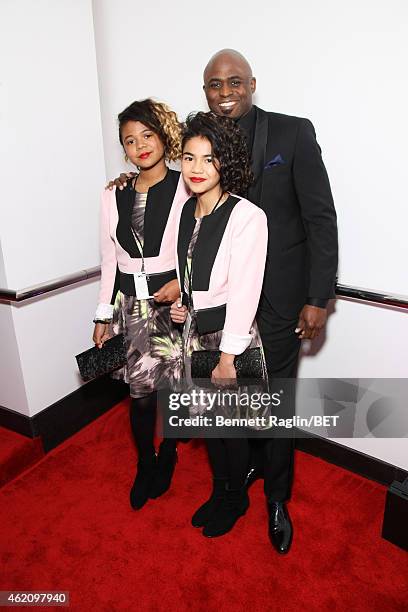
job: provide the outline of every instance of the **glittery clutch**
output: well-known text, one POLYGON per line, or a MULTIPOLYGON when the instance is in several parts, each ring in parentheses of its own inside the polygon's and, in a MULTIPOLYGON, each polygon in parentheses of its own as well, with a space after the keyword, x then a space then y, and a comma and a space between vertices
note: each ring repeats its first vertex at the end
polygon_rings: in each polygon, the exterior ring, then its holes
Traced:
MULTIPOLYGON (((234 363, 237 375, 237 380, 250 379, 258 379, 260 380, 264 378, 264 367, 262 354, 260 348, 254 348, 250 349, 246 349, 242 354, 235 356, 234 363)), ((193 379, 207 379, 211 378, 211 373, 217 365, 219 361, 221 352, 218 350, 204 350, 200 351, 193 351, 191 357, 191 375, 193 379)))
POLYGON ((87 381, 108 373, 122 366, 126 363, 126 344, 123 334, 118 334, 105 341, 101 349, 94 347, 76 356, 78 366, 82 380, 87 381))

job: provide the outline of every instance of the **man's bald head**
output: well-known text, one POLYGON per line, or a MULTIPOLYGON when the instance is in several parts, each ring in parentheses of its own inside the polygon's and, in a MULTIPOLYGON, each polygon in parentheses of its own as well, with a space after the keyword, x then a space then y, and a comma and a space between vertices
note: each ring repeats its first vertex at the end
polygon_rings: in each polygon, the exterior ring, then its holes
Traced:
POLYGON ((204 70, 204 83, 206 80, 206 76, 214 67, 214 63, 217 67, 221 62, 221 64, 228 63, 233 64, 240 67, 243 72, 249 77, 252 77, 252 70, 250 65, 246 58, 239 52, 235 50, 231 49, 222 49, 216 53, 211 57, 204 70))
POLYGON ((246 114, 252 108, 252 96, 256 88, 256 81, 252 74, 252 70, 250 64, 242 54, 235 50, 231 49, 223 49, 214 54, 209 61, 204 71, 204 83, 203 88, 205 92, 208 104, 211 110, 218 115, 226 115, 234 118, 238 118, 246 114))

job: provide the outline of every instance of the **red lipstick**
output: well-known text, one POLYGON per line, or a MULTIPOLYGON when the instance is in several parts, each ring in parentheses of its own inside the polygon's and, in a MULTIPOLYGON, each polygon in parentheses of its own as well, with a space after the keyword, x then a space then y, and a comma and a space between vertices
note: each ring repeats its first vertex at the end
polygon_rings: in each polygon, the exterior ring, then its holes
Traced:
POLYGON ((206 180, 205 178, 197 177, 190 177, 190 180, 194 183, 200 183, 206 180))

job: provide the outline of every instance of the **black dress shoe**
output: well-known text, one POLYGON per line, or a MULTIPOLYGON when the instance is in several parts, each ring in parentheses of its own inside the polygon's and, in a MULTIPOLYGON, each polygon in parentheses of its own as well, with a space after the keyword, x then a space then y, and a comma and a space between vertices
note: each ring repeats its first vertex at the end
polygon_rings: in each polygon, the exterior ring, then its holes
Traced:
POLYGON ((213 478, 213 488, 211 496, 205 503, 200 506, 193 516, 191 522, 194 527, 204 527, 209 522, 213 515, 220 505, 226 494, 226 490, 227 478, 213 478))
POLYGON ((249 470, 247 476, 246 475, 245 485, 248 489, 256 480, 264 478, 264 474, 262 469, 256 466, 252 466, 249 470))
POLYGON ((160 447, 155 470, 150 486, 148 496, 153 499, 160 497, 169 489, 177 460, 178 460, 176 447, 169 449, 160 447))
POLYGON ((207 537, 216 537, 221 536, 227 533, 232 529, 239 518, 245 514, 249 506, 249 498, 245 484, 242 488, 233 490, 226 487, 226 494, 220 505, 213 514, 211 520, 205 524, 202 534, 207 537))
POLYGON ((154 474, 156 465, 156 455, 154 454, 153 456, 139 459, 138 463, 136 476, 130 492, 130 503, 132 508, 136 510, 142 508, 149 498, 149 491, 154 474))
POLYGON ((268 502, 269 522, 269 537, 273 546, 278 553, 285 554, 289 551, 292 539, 293 531, 292 524, 286 507, 283 502, 268 502))

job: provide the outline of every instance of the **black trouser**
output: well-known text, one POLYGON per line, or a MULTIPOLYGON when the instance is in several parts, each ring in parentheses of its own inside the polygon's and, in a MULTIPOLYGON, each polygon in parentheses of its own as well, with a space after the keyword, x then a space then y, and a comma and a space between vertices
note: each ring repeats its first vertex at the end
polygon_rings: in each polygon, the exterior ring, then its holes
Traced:
MULTIPOLYGON (((301 342, 294 332, 298 322, 298 318, 289 320, 282 318, 263 297, 260 303, 257 315, 257 321, 264 349, 268 373, 272 387, 274 378, 291 379, 296 378, 297 364, 301 342)), ((264 488, 266 497, 270 501, 283 501, 289 500, 293 476, 294 436, 291 435, 292 429, 287 429, 285 433, 289 437, 278 437, 265 440, 251 440, 252 458, 252 464, 263 464, 264 474, 264 488)), ((295 412, 295 399, 294 390, 290 384, 285 392, 284 400, 279 416, 293 416, 295 412)))
POLYGON ((227 438, 220 439, 206 438, 206 443, 209 459, 213 474, 214 479, 226 478, 230 489, 240 489, 244 484, 246 476, 248 472, 249 452, 248 442, 246 438, 227 438))

